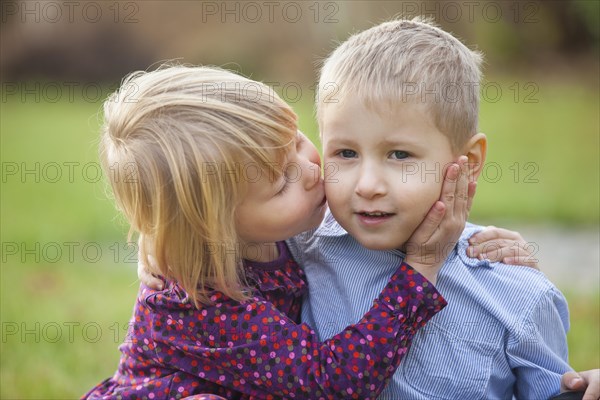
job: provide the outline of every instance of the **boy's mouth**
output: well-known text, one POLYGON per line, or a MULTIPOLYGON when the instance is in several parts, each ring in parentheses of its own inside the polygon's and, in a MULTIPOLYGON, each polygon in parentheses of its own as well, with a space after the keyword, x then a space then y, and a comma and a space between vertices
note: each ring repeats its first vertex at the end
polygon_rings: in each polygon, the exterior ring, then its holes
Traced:
POLYGON ((394 215, 393 213, 389 213, 381 211, 362 211, 356 213, 358 214, 365 217, 374 218, 379 218, 386 217, 394 215))
POLYGON ((362 224, 371 226, 373 225, 377 225, 386 221, 390 218, 396 214, 380 211, 361 211, 355 213, 358 217, 359 220, 362 224))

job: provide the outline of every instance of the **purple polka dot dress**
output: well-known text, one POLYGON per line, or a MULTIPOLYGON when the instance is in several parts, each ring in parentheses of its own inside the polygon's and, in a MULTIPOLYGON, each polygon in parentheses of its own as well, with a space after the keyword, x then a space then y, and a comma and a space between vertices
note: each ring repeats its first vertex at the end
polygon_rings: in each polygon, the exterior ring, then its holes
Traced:
POLYGON ((349 326, 330 339, 320 343, 316 334, 308 325, 299 323, 302 297, 307 288, 304 273, 290 255, 286 245, 281 242, 279 259, 268 263, 246 263, 246 273, 249 280, 256 283, 252 300, 242 304, 228 298, 218 291, 212 294, 212 305, 196 309, 185 292, 174 282, 167 282, 163 290, 153 290, 141 285, 127 339, 119 348, 122 354, 117 372, 84 395, 83 399, 181 399, 192 395, 211 394, 230 399, 372 399, 380 393, 406 353, 416 331, 445 306, 446 302, 429 282, 405 263, 401 264, 371 308, 357 324, 349 326))

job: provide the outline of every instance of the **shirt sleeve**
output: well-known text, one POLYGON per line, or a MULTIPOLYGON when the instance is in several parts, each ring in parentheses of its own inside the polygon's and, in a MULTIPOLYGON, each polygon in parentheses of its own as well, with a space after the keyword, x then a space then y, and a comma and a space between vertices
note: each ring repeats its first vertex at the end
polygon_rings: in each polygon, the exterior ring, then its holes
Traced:
POLYGON ((246 394, 263 398, 273 397, 323 399, 375 398, 379 394, 405 354, 417 330, 446 305, 445 301, 428 281, 406 264, 402 263, 371 308, 357 324, 349 326, 337 335, 324 342, 319 342, 316 333, 306 324, 296 324, 278 311, 274 305, 257 296, 254 301, 240 304, 217 293, 213 298, 214 306, 182 312, 153 312, 152 339, 157 361, 163 364, 246 394))
POLYGON ((569 316, 567 302, 560 291, 553 287, 542 295, 537 303, 521 324, 509 337, 507 347, 507 356, 511 367, 516 377, 514 394, 517 399, 547 399, 559 393, 561 377, 564 373, 571 370, 568 364, 568 350, 566 336, 569 326, 569 316))

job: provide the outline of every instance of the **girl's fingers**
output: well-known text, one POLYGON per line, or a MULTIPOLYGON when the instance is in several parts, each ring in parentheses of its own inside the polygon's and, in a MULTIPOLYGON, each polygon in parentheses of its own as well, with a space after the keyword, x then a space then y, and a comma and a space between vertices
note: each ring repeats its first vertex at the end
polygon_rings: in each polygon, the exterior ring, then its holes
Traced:
POLYGON ((531 256, 519 256, 515 257, 506 257, 501 261, 505 264, 512 265, 525 266, 533 268, 537 270, 540 270, 537 260, 532 259, 531 256))
POLYGON ((492 261, 499 261, 503 258, 499 256, 495 256, 495 254, 501 254, 504 252, 511 251, 520 255, 528 256, 532 255, 534 249, 526 243, 524 243, 505 239, 489 240, 487 242, 469 246, 468 253, 472 257, 478 257, 483 254, 491 255, 487 258, 492 261))
POLYGON ((536 249, 530 244, 520 241, 501 238, 499 239, 489 240, 485 242, 481 243, 471 244, 469 245, 468 254, 475 257, 482 253, 492 253, 502 248, 519 247, 524 250, 529 254, 536 249))
POLYGON ((471 257, 481 259, 481 260, 486 259, 492 262, 502 262, 506 264, 517 265, 524 265, 538 269, 538 261, 534 254, 530 252, 530 247, 521 243, 514 243, 509 242, 497 242, 494 246, 490 246, 481 250, 476 247, 469 247, 467 250, 467 254, 471 257))
POLYGON ((476 192, 477 182, 475 181, 473 182, 469 182, 468 187, 468 194, 467 209, 467 213, 470 212, 475 194, 476 192))
POLYGON ((413 245, 422 245, 427 243, 435 232, 438 230, 445 214, 446 206, 440 201, 436 201, 429 211, 425 218, 417 228, 409 240, 413 245))
POLYGON ((474 244, 479 244, 498 239, 507 239, 515 241, 525 242, 521 235, 517 232, 495 227, 496 226, 487 226, 484 230, 479 232, 475 234, 469 238, 469 243, 474 244))
POLYGON ((486 259, 492 262, 500 262, 507 258, 528 258, 528 262, 537 262, 534 257, 523 249, 517 246, 513 246, 509 247, 500 247, 486 252, 482 252, 478 257, 480 259, 486 259))
MULTIPOLYGON (((468 202, 468 171, 467 164, 468 158, 465 156, 460 156, 458 160, 459 174, 457 178, 455 193, 454 214, 458 216, 466 216, 467 212, 468 202)), ((465 219, 467 217, 462 217, 465 219)))
POLYGON ((440 199, 444 204, 446 208, 447 213, 451 213, 450 216, 454 214, 455 205, 456 199, 456 191, 459 178, 459 168, 457 164, 453 163, 447 168, 445 176, 443 183, 441 195, 440 199))

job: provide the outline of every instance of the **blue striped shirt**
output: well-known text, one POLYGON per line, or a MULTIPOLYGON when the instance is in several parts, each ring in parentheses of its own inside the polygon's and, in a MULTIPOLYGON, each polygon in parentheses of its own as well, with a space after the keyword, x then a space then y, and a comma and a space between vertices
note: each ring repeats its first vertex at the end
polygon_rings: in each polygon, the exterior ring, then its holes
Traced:
MULTIPOLYGON (((470 258, 466 254, 467 238, 483 228, 468 223, 459 241, 441 269, 436 287, 448 302, 447 307, 435 316, 415 337, 408 353, 379 399, 391 400, 470 399, 547 399, 559 392, 561 375, 569 370, 566 336, 569 324, 567 303, 560 291, 540 272, 531 268, 508 265, 470 258)), ((317 331, 322 341, 341 331, 346 326, 357 322, 370 307, 405 255, 399 251, 375 251, 364 248, 337 223, 328 211, 320 227, 290 239, 289 246, 295 258, 304 267, 309 284, 309 291, 303 305, 302 319, 317 331)))

